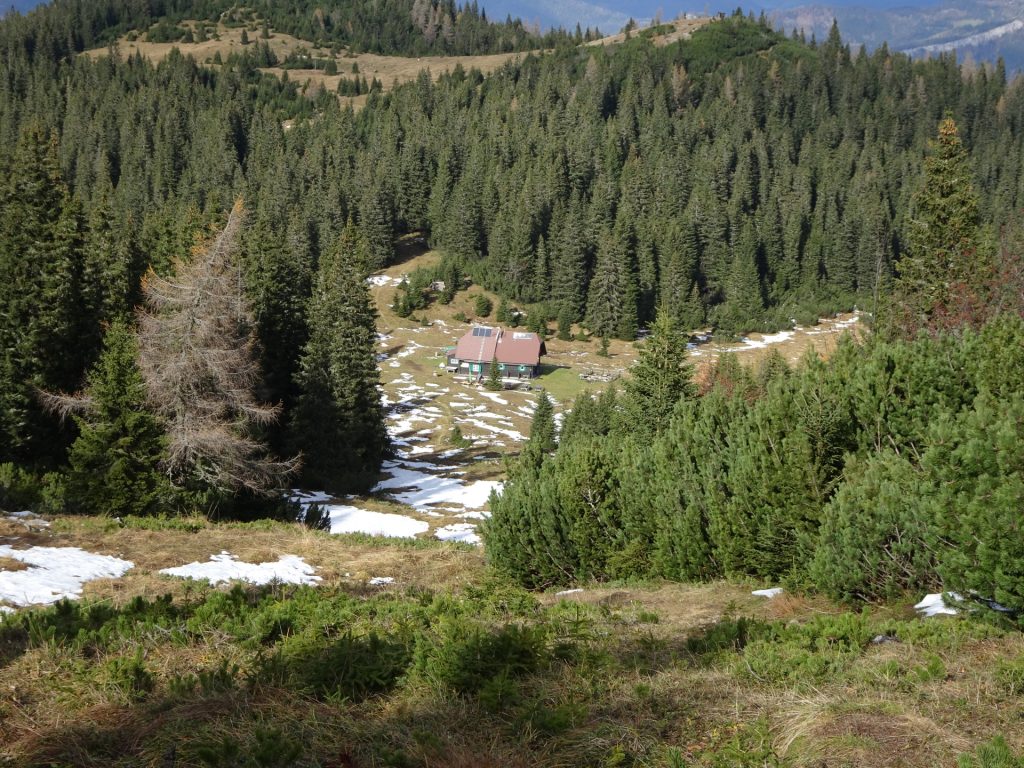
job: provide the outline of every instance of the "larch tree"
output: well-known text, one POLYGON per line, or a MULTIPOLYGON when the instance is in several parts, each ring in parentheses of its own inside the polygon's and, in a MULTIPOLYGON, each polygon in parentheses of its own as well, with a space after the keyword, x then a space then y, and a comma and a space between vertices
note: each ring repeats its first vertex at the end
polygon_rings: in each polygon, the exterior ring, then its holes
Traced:
POLYGON ((281 461, 270 456, 259 434, 260 428, 276 420, 280 408, 259 402, 253 392, 261 380, 255 347, 254 322, 246 297, 238 251, 244 211, 240 200, 234 206, 223 229, 210 242, 196 248, 190 260, 179 260, 171 277, 163 278, 150 271, 143 284, 147 308, 139 314, 140 340, 140 364, 150 404, 163 421, 167 432, 167 454, 163 465, 172 482, 189 490, 218 494, 244 491, 264 495, 275 492, 298 467, 295 459, 281 461))

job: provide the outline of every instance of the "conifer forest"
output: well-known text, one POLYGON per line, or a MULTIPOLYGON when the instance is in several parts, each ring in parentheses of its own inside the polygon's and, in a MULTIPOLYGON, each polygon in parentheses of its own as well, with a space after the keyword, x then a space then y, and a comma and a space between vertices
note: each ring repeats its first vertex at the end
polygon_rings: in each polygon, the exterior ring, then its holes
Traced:
POLYGON ((850 48, 836 25, 824 40, 786 31, 747 11, 624 30, 550 30, 453 0, 59 0, 0 18, 0 766, 777 766, 1024 766, 1024 113, 1024 80, 1001 62, 960 62, 952 52, 918 60, 887 48, 850 48), (465 384, 444 373, 443 353, 476 323, 528 330, 548 346, 537 381, 515 390, 497 371, 465 384), (782 342, 749 359, 727 352, 752 339, 825 339, 819 321, 856 331, 793 351, 782 342), (67 562, 78 579, 33 598, 34 576, 67 562))

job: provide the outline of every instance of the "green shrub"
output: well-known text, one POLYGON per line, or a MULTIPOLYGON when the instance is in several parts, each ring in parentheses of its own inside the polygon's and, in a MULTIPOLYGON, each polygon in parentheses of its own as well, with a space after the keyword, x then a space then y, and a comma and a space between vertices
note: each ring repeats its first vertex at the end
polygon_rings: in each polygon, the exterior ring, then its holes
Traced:
POLYGON ((0 463, 0 508, 10 511, 15 511, 36 506, 39 501, 39 480, 30 473, 12 463, 0 463))
POLYGON ((112 659, 106 666, 106 686, 120 696, 129 701, 140 700, 153 690, 155 684, 153 676, 146 667, 143 660, 142 651, 138 650, 133 656, 112 659))
POLYGON ((865 461, 847 466, 845 481, 824 511, 816 548, 809 570, 811 581, 827 594, 839 600, 888 599, 911 590, 919 591, 938 586, 937 563, 935 558, 937 533, 928 498, 931 486, 903 455, 888 451, 875 454, 865 461))
POLYGON ((391 689, 406 672, 412 659, 412 644, 408 638, 384 637, 374 632, 361 636, 349 632, 328 640, 319 632, 306 632, 281 641, 278 658, 271 660, 265 669, 272 677, 283 676, 287 682, 301 687, 318 696, 357 700, 391 689))
POLYGON ((1024 695, 1024 655, 1013 660, 1001 661, 997 666, 995 672, 995 678, 999 688, 1009 696, 1015 697, 1024 695))
POLYGON ((556 736, 569 730, 586 717, 588 709, 581 703, 564 703, 553 705, 549 702, 544 700, 536 700, 521 709, 516 720, 519 729, 530 734, 538 734, 548 737, 556 736))
POLYGON ((494 629, 460 618, 443 619, 436 632, 422 635, 416 645, 415 658, 415 672, 436 687, 449 689, 462 694, 477 693, 497 679, 511 679, 535 670, 547 657, 546 643, 547 633, 543 627, 532 627, 510 624, 494 629))
POLYGON ((961 755, 958 762, 958 768, 1024 768, 1024 758, 1013 753, 1002 736, 997 734, 991 741, 981 744, 973 755, 961 755))
POLYGON ((482 318, 488 317, 491 313, 493 309, 493 303, 488 297, 482 294, 478 294, 475 298, 474 308, 476 315, 482 318))
POLYGON ((761 622, 743 617, 736 619, 725 619, 710 626, 700 634, 687 639, 686 646, 689 653, 701 656, 718 654, 724 651, 740 651, 745 647, 752 634, 756 636, 761 633, 767 625, 761 622))

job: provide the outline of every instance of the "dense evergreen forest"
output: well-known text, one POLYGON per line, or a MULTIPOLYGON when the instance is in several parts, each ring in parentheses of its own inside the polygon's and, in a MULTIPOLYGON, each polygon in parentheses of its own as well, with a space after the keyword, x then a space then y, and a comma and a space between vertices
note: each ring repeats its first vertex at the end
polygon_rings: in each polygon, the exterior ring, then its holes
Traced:
POLYGON ((860 344, 848 336, 826 362, 810 351, 793 370, 776 351, 754 372, 727 355, 697 378, 685 352, 687 338, 670 312, 661 309, 623 391, 579 396, 557 437, 546 395, 538 401, 530 438, 502 494, 492 497, 493 518, 484 526, 489 558, 496 567, 528 587, 614 578, 662 578, 681 581, 744 577, 779 580, 844 601, 884 601, 908 591, 943 591, 1021 620, 1024 602, 1019 575, 1024 556, 1017 531, 1024 494, 1024 266, 1020 221, 1005 229, 999 249, 991 250, 978 223, 978 200, 955 121, 942 120, 912 197, 913 227, 891 291, 876 319, 874 336, 860 344))
POLYGON ((576 39, 561 31, 544 34, 529 30, 519 19, 493 23, 475 1, 461 6, 450 0, 372 0, 368 2, 319 3, 308 0, 260 0, 242 5, 225 0, 150 0, 141 3, 122 0, 57 0, 22 16, 12 12, 4 20, 4 37, 30 58, 40 57, 55 61, 93 47, 114 42, 120 35, 130 32, 142 33, 155 42, 181 42, 187 33, 178 23, 185 20, 243 26, 254 18, 260 19, 260 30, 272 28, 320 45, 345 46, 351 50, 412 56, 435 54, 460 55, 528 50, 596 36, 598 31, 576 31, 576 39))
MULTIPOLYGON (((978 253, 995 252, 999 232, 1020 203, 1024 91, 997 67, 962 70, 951 56, 918 63, 884 49, 852 55, 835 30, 821 45, 783 36, 743 14, 708 25, 686 41, 659 48, 642 35, 615 47, 577 47, 564 35, 549 53, 526 55, 488 78, 462 69, 371 94, 364 109, 354 112, 323 91, 305 94, 292 82, 259 72, 257 45, 211 68, 176 53, 155 66, 139 56, 74 56, 75 51, 158 19, 215 18, 225 9, 214 4, 126 5, 66 1, 0 23, 0 263, 7 278, 0 290, 0 461, 9 462, 7 486, 32 484, 18 473, 56 471, 79 455, 83 481, 102 477, 73 444, 80 439, 147 440, 153 428, 102 402, 104 375, 132 379, 130 345, 114 333, 143 306, 139 373, 151 395, 168 387, 166 328, 184 327, 184 301, 160 283, 206 291, 201 262, 218 275, 216 300, 241 306, 228 333, 248 350, 227 373, 246 385, 243 398, 213 369, 163 411, 144 455, 177 455, 174 487, 210 504, 210 493, 264 492, 265 463, 304 452, 309 481, 343 490, 365 486, 387 447, 374 397, 373 317, 361 276, 394 260, 396 236, 421 231, 445 254, 446 264, 548 320, 582 324, 594 335, 632 339, 661 310, 684 330, 708 324, 727 334, 810 321, 828 310, 878 306, 914 238, 915 198, 929 141, 944 114, 955 118, 977 199, 978 253), (188 402, 204 402, 220 442, 185 443, 188 402), (337 439, 311 444, 301 425, 325 408, 337 439), (236 220, 226 216, 241 198, 236 220)), ((485 23, 484 12, 442 4, 365 2, 339 6, 334 17, 319 15, 320 39, 383 51, 490 51, 544 44, 529 36, 498 43, 515 25, 485 23), (423 14, 458 17, 487 31, 448 48, 422 29, 423 14), (387 10, 390 26, 373 23, 387 10)), ((317 37, 303 8, 251 6, 275 28, 317 37)), ((144 496, 160 495, 156 477, 144 496)), ((59 476, 51 493, 62 506, 59 476)))

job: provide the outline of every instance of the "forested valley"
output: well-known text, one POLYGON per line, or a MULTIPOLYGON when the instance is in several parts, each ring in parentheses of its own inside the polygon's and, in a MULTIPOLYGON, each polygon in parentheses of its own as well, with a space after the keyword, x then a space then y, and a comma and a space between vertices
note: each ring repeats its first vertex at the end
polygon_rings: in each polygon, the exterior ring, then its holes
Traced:
MULTIPOLYGON (((0 617, 0 679, 19 680, 0 707, 0 757, 16 765, 740 765, 1016 765, 1024 743, 1012 735, 1024 679, 1024 547, 1020 535, 1024 466, 1024 83, 1000 63, 961 65, 951 54, 920 61, 882 48, 851 51, 835 27, 823 42, 774 30, 767 19, 736 11, 663 45, 655 27, 603 45, 598 30, 545 31, 446 0, 364 0, 352 3, 198 0, 59 0, 0 22, 0 506, 19 515, 0 520, 0 590, 22 539, 5 529, 44 515, 31 541, 154 552, 139 587, 0 617), (417 402, 382 399, 383 352, 396 321, 423 331, 437 305, 493 309, 500 324, 524 323, 543 338, 628 351, 624 381, 557 402, 536 394, 529 438, 499 455, 504 475, 479 523, 484 545, 332 535, 317 503, 375 492, 408 448, 386 419, 417 402), (323 570, 288 587, 168 587, 161 553, 209 548, 222 559, 248 539, 256 557, 298 548, 323 570), (695 332, 723 342, 805 326, 842 311, 862 321, 829 355, 693 362, 695 332), (326 65, 344 76, 336 91, 274 71, 273 34, 288 34, 330 53, 326 65), (242 43, 203 61, 177 50, 157 61, 125 50, 127 40, 188 45, 242 27, 242 43), (410 82, 380 82, 345 59, 360 52, 422 58, 424 70, 410 82), (430 57, 517 54, 489 75, 468 65, 430 73, 430 57), (949 622, 908 618, 901 606, 925 593, 946 594, 949 622), (968 710, 976 724, 908 753, 919 721, 944 732, 968 710), (421 249, 432 258, 395 281, 384 329, 378 288, 421 249), (98 725, 33 725, 46 707, 98 725), (402 590, 371 576, 377 562, 406 570, 402 590), (838 731, 840 702, 850 699, 864 730, 838 731), (750 586, 783 585, 785 597, 751 602, 750 586), (481 759, 474 734, 482 721, 494 736, 481 759), (29 674, 49 668, 57 689, 29 674)), ((454 424, 443 460, 471 445, 454 424)))

